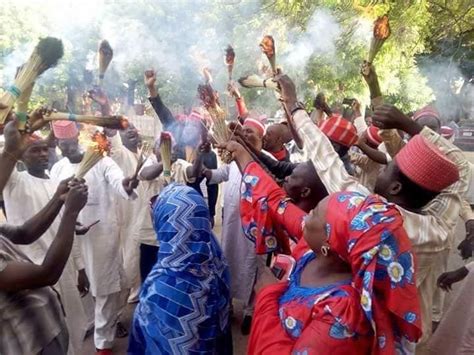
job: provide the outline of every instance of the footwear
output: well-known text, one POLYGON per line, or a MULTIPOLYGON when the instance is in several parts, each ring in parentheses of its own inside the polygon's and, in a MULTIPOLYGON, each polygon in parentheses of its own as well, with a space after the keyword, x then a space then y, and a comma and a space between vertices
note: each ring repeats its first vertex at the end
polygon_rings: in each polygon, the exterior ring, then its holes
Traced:
POLYGON ((252 320, 252 316, 245 316, 242 323, 241 327, 241 331, 242 335, 249 335, 250 333, 252 320))
POLYGON ((96 355, 113 355, 113 353, 111 349, 100 349, 102 350, 96 349, 96 355))
POLYGON ((119 338, 124 338, 128 336, 128 332, 126 328, 125 328, 121 322, 117 322, 116 331, 116 337, 119 338))

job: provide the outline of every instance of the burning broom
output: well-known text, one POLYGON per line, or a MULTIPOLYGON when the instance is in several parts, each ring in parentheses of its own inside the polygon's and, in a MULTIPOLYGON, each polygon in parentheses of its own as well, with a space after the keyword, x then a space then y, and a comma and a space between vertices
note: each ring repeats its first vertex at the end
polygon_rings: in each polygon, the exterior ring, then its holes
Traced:
POLYGON ((78 170, 75 177, 79 179, 83 179, 86 174, 105 156, 106 156, 110 149, 110 146, 105 134, 100 132, 95 132, 91 138, 91 141, 78 168, 78 170))
POLYGON ((102 86, 105 73, 113 57, 113 51, 108 41, 106 40, 102 40, 99 46, 98 54, 99 58, 99 85, 102 86))
MULTIPOLYGON (((198 93, 203 105, 207 110, 211 118, 213 125, 212 130, 212 134, 214 139, 218 144, 227 143, 231 137, 231 133, 226 123, 226 115, 223 109, 220 107, 217 94, 213 89, 210 84, 198 85, 198 93)), ((230 152, 226 151, 222 151, 221 158, 224 163, 229 163, 233 160, 230 152)))
POLYGON ((268 59, 273 72, 273 75, 277 75, 276 60, 275 42, 273 38, 273 37, 269 35, 265 35, 261 42, 259 46, 268 59))
POLYGON ((252 75, 241 77, 238 81, 240 85, 246 88, 268 88, 272 89, 276 91, 279 91, 278 83, 273 80, 273 78, 269 78, 265 79, 256 74, 252 74, 252 75))
POLYGON ((148 142, 144 142, 138 150, 138 156, 136 169, 132 179, 136 179, 137 178, 140 171, 144 165, 146 161, 150 155, 152 150, 150 145, 148 142))
POLYGON ((160 134, 160 153, 163 166, 163 175, 167 184, 171 182, 171 168, 172 140, 172 136, 170 132, 165 131, 160 134))
POLYGON ((374 23, 373 36, 371 41, 370 48, 367 60, 371 64, 382 47, 385 41, 387 40, 391 33, 390 28, 388 16, 386 15, 378 17, 374 23))
POLYGON ((58 112, 52 112, 47 115, 43 118, 47 121, 65 120, 94 125, 103 127, 111 129, 116 129, 121 130, 126 129, 129 125, 128 119, 124 116, 119 115, 107 116, 98 117, 90 115, 77 115, 72 113, 58 112))
MULTIPOLYGON (((13 85, 12 85, 5 91, 0 99, 1 103, 7 107, 4 109, 0 110, 0 124, 3 124, 14 103, 19 99, 23 92, 33 85, 34 81, 45 71, 50 68, 55 66, 63 55, 63 45, 60 39, 51 37, 41 38, 28 60, 20 69, 13 85)), ((19 129, 24 128, 26 124, 26 120, 20 122, 19 129)))
POLYGON ((225 51, 224 61, 228 71, 228 79, 230 83, 232 80, 232 75, 235 59, 235 52, 232 46, 230 45, 229 44, 225 51))

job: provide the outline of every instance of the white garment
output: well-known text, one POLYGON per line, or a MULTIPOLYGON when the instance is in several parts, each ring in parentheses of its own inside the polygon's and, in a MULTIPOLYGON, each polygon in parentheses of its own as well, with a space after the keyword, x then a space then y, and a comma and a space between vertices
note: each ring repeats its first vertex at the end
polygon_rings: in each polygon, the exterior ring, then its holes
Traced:
MULTIPOLYGON (((150 199, 160 193, 166 184, 166 183, 162 173, 158 177, 150 181, 140 179, 141 192, 138 197, 142 200, 141 206, 145 206, 140 210, 137 222, 137 227, 134 234, 134 238, 138 243, 155 246, 158 246, 157 236, 153 227, 152 223, 150 205, 150 199)), ((152 154, 146 161, 142 169, 157 163, 156 157, 152 154)))
POLYGON ((459 286, 455 284, 453 287, 455 295, 441 322, 429 343, 430 354, 437 355, 470 355, 474 353, 474 293, 474 261, 465 266, 470 271, 465 279, 459 282, 459 286))
MULTIPOLYGON (((58 181, 50 179, 43 179, 32 176, 26 171, 19 172, 14 169, 3 191, 4 200, 9 224, 20 225, 35 215, 50 201, 57 189, 58 181)), ((61 276, 54 288, 59 292, 66 315, 66 323, 68 328, 70 344, 68 354, 81 351, 84 337, 87 330, 87 319, 77 287, 77 270, 84 269, 84 262, 81 256, 80 247, 75 239, 72 250, 61 276)), ((58 231, 60 220, 60 215, 53 222, 48 230, 36 241, 28 245, 17 245, 34 263, 41 264, 58 231)))
POLYGON ((222 246, 224 254, 228 262, 231 274, 231 297, 236 298, 248 304, 250 301, 257 273, 257 257, 255 251, 255 246, 245 236, 242 229, 240 213, 240 191, 242 177, 239 169, 236 163, 232 162, 231 164, 222 166, 218 169, 212 170, 212 177, 209 183, 212 184, 224 182, 223 214, 222 233, 222 246))
MULTIPOLYGON (((91 228, 87 234, 83 237, 82 248, 86 271, 90 281, 90 288, 93 296, 103 296, 118 292, 122 289, 121 284, 122 265, 119 238, 119 229, 117 215, 117 208, 112 197, 113 192, 125 199, 137 197, 134 193, 129 197, 122 185, 124 175, 116 163, 110 157, 104 157, 86 174, 85 178, 88 188, 88 200, 86 205, 79 215, 79 219, 84 225, 88 225, 100 219, 98 224, 91 228)), ((71 164, 68 158, 63 158, 54 165, 51 171, 51 177, 58 179, 63 179, 75 175, 80 164, 71 164)))
MULTIPOLYGON (((114 194, 113 199, 117 207, 117 215, 119 230, 121 250, 126 279, 124 286, 131 289, 130 294, 130 300, 137 300, 140 286, 139 261, 139 244, 133 236, 136 230, 139 214, 142 207, 142 199, 140 198, 142 187, 139 185, 136 190, 138 198, 132 201, 124 199, 114 194)), ((116 135, 108 138, 111 144, 110 156, 122 170, 126 177, 132 176, 135 172, 138 162, 138 154, 132 152, 123 145, 120 135, 116 135)))
POLYGON ((121 293, 117 292, 109 295, 96 297, 95 304, 96 302, 95 311, 95 326, 94 341, 96 349, 111 349, 115 338, 116 328, 120 309, 123 302, 121 293))

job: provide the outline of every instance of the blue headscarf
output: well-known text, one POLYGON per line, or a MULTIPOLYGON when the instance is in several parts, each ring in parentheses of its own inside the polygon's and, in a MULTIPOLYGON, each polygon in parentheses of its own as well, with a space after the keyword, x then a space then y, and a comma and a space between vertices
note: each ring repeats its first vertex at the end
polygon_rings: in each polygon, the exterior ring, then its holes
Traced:
POLYGON ((194 351, 204 354, 215 354, 217 339, 227 332, 229 326, 229 307, 230 303, 229 288, 229 271, 221 250, 211 230, 208 208, 202 196, 193 189, 184 185, 171 184, 162 191, 153 208, 153 223, 160 246, 157 262, 142 286, 139 303, 135 311, 129 346, 129 354, 187 354, 194 351))

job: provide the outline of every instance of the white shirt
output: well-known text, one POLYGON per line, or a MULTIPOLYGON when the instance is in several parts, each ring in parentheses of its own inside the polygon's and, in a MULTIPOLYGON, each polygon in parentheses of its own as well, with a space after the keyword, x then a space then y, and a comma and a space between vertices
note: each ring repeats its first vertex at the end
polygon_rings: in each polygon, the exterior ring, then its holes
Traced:
MULTIPOLYGON (((117 207, 111 194, 115 194, 125 199, 136 199, 135 192, 129 197, 122 184, 124 177, 123 172, 111 158, 105 156, 84 176, 88 187, 88 200, 86 205, 79 215, 79 220, 85 225, 91 224, 97 220, 101 221, 91 229, 83 238, 82 246, 86 269, 91 285, 91 292, 93 296, 103 296, 121 291, 121 281, 122 265, 119 238, 119 230, 117 214, 117 207)), ((75 174, 80 164, 71 164, 68 158, 63 158, 54 165, 51 171, 51 178, 64 179, 75 174)))

